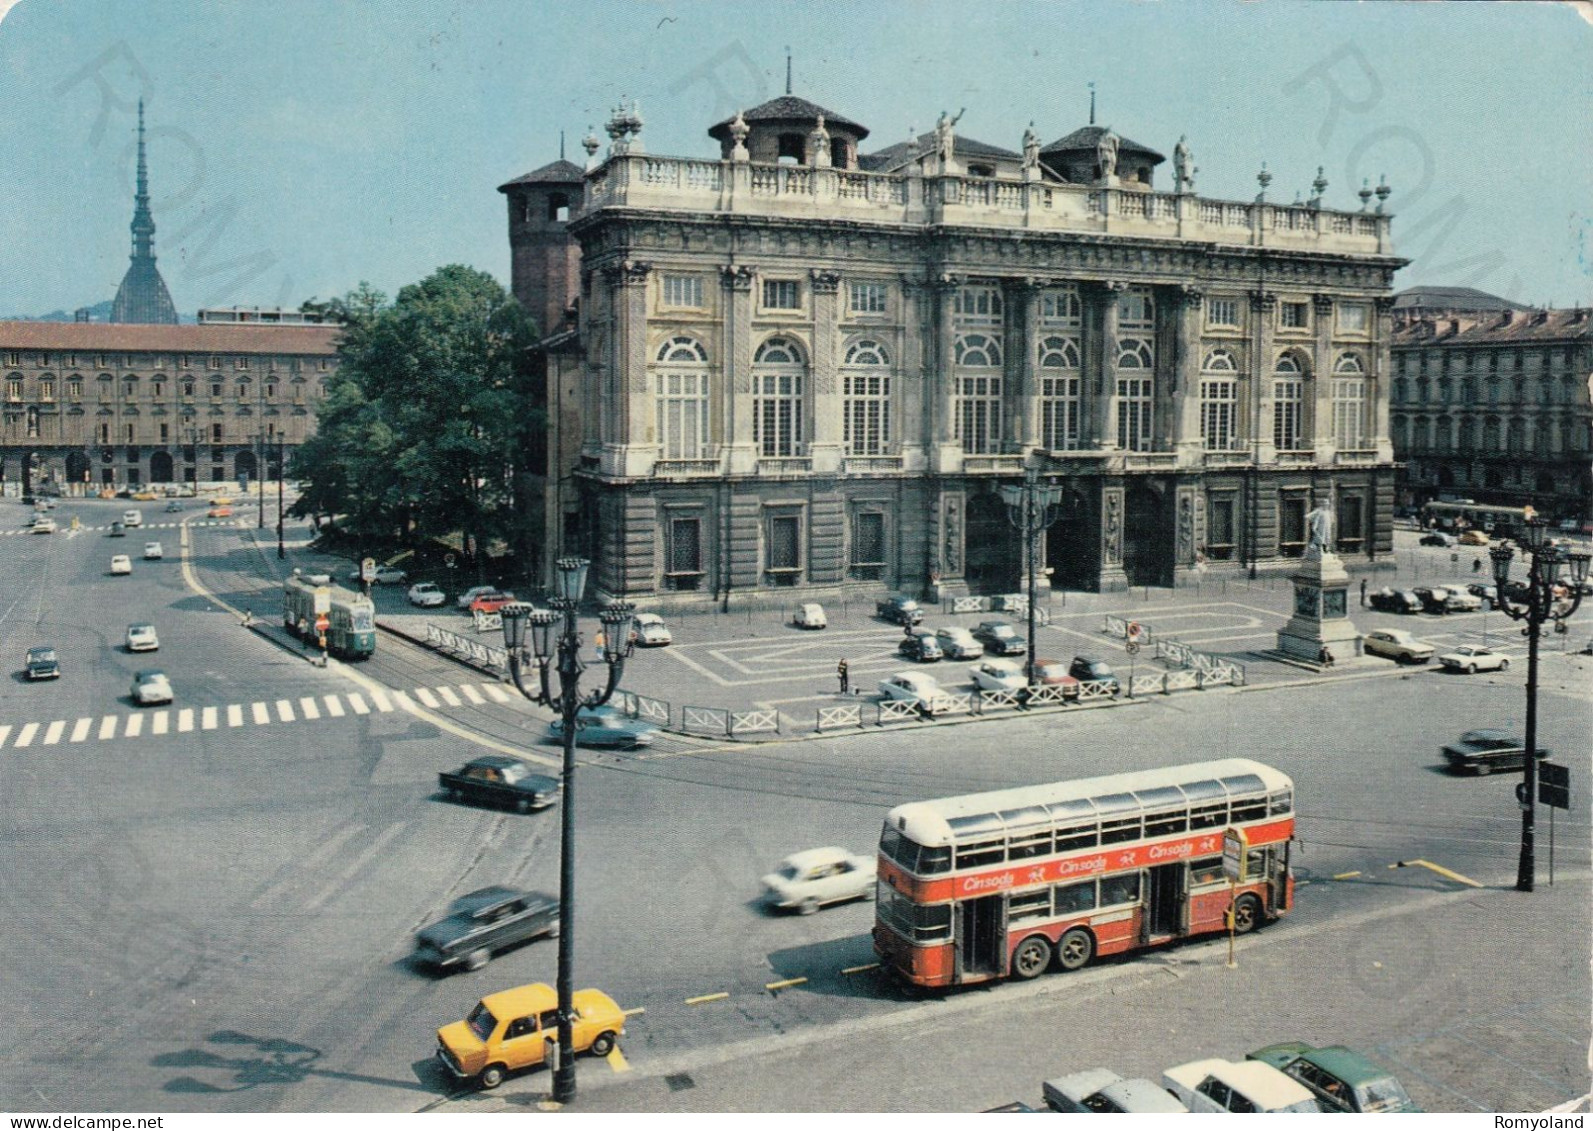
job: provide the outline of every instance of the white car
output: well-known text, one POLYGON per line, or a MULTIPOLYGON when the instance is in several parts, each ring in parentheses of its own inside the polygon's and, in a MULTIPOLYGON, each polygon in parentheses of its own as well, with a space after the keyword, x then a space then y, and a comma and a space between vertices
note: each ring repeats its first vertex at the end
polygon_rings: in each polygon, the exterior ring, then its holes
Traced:
POLYGON ((876 883, 876 861, 871 858, 855 855, 835 846, 796 853, 786 858, 774 872, 762 877, 764 904, 776 908, 793 908, 802 914, 811 914, 823 905, 872 897, 876 883))
POLYGON ((828 626, 826 614, 821 604, 815 603, 804 603, 799 606, 793 617, 792 623, 796 627, 807 629, 824 629, 828 626))
POLYGON ((129 510, 123 513, 122 521, 126 527, 139 527, 143 525, 142 513, 138 510, 129 510))
POLYGON ((1125 1079, 1110 1069, 1096 1067, 1044 1082, 1041 1089, 1048 1108, 1056 1112, 1069 1113, 1184 1113, 1189 1109, 1153 1081, 1141 1078, 1125 1079))
POLYGON ((497 592, 496 587, 491 585, 483 585, 470 588, 456 598, 456 606, 462 610, 468 610, 475 599, 483 594, 497 592))
POLYGON ((1026 676, 1022 665, 1012 660, 993 658, 968 668, 970 676, 976 686, 982 691, 998 691, 1015 692, 1024 690, 1027 686, 1026 676))
POLYGON ((637 613, 633 619, 633 628, 638 646, 668 646, 672 641, 671 634, 661 615, 650 613, 637 613))
POLYGON ((135 704, 141 706, 172 702, 174 698, 172 688, 166 675, 160 671, 151 670, 136 672, 131 686, 130 695, 135 704))
POLYGON ((1459 646, 1452 652, 1439 656, 1439 664, 1448 670, 1465 672, 1471 674, 1481 671, 1492 670, 1505 671, 1509 666, 1509 657, 1488 648, 1479 646, 1459 646))
POLYGON ((143 558, 146 560, 163 560, 163 548, 161 542, 149 542, 145 544, 143 551, 143 558))
POLYGON ((945 626, 936 630, 935 635, 945 658, 953 660, 977 659, 984 655, 984 647, 972 634, 968 629, 958 626, 945 626))
POLYGON ((445 601, 445 596, 443 592, 436 584, 429 582, 420 582, 410 587, 407 594, 409 602, 413 605, 421 607, 438 607, 443 605, 445 601))
POLYGON ((944 692, 935 677, 919 672, 908 671, 899 673, 878 681, 879 694, 885 699, 916 703, 926 707, 944 692))
MULTIPOLYGON (((376 567, 372 579, 372 584, 401 584, 407 580, 407 575, 404 571, 391 566, 382 565, 376 567)), ((348 575, 351 582, 363 582, 362 570, 357 568, 348 575)))
POLYGON ((131 558, 126 555, 116 555, 111 558, 109 572, 113 575, 130 575, 132 571, 131 558))
POLYGON ((1163 1074, 1163 1086, 1192 1113, 1246 1113, 1321 1112, 1318 1101, 1308 1089, 1279 1070, 1260 1061, 1231 1062, 1219 1059, 1204 1059, 1169 1068, 1163 1074))
POLYGON ((1408 631, 1397 629, 1381 629, 1367 632, 1362 643, 1365 653, 1386 657, 1401 663, 1427 663, 1433 656, 1436 650, 1432 645, 1419 641, 1408 631))
POLYGON ((55 533, 57 529, 57 525, 54 520, 47 518, 36 516, 31 527, 31 533, 36 534, 51 534, 55 533))
POLYGON ((126 629, 125 644, 127 651, 134 652, 155 651, 159 649, 159 641, 157 632, 152 624, 132 624, 126 629))

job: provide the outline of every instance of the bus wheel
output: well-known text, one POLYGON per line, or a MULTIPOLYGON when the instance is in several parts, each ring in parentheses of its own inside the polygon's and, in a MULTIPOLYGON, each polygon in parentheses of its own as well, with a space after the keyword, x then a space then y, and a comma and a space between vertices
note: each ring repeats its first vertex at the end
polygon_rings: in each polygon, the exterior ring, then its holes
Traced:
POLYGON ((1057 956, 1059 964, 1064 970, 1071 971, 1077 970, 1088 964, 1093 956, 1095 946, 1093 938, 1088 931, 1076 927, 1066 932, 1059 941, 1057 948, 1057 956))
POLYGON ((1240 897, 1236 903, 1234 913, 1234 930, 1236 934, 1245 934, 1255 929, 1261 921, 1261 910, 1260 903, 1254 895, 1247 894, 1240 897))
POLYGON ((1014 975, 1025 980, 1031 979, 1044 972, 1049 965, 1051 957, 1051 947, 1045 938, 1036 936, 1024 940, 1013 954, 1011 968, 1014 975))

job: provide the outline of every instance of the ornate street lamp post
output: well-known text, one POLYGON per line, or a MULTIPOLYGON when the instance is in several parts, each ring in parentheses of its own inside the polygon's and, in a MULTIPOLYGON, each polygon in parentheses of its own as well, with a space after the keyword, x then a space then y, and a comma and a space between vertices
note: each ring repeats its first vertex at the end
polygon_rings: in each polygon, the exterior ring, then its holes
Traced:
POLYGON ((284 441, 283 435, 279 433, 276 437, 277 443, 277 519, 276 523, 277 545, 277 556, 280 561, 285 558, 284 535, 284 482, 285 474, 284 441))
POLYGON ((1590 553, 1571 552, 1553 544, 1547 537, 1547 523, 1530 518, 1513 535, 1529 560, 1525 586, 1510 598, 1510 565, 1515 551, 1508 541, 1501 541, 1490 550, 1496 589, 1496 606, 1512 619, 1526 621, 1522 631, 1529 641, 1526 699, 1525 750, 1523 781, 1521 786, 1522 832, 1516 889, 1526 893, 1534 890, 1535 854, 1534 835, 1537 782, 1537 706, 1539 643, 1543 624, 1553 623, 1557 632, 1567 631, 1564 623, 1580 606, 1583 586, 1589 574, 1590 553), (1565 568, 1569 567, 1567 595, 1556 596, 1565 568))
POLYGON ((1010 522, 1021 531, 1024 548, 1024 568, 1027 579, 1027 652, 1025 668, 1027 686, 1035 686, 1037 578, 1039 558, 1039 536, 1059 517, 1063 491, 1059 486, 1039 483, 1037 468, 1028 468, 1022 485, 1004 484, 998 488, 1010 522))
POLYGON ((608 669, 604 688, 581 695, 578 682, 585 666, 580 657, 581 641, 576 615, 584 593, 589 561, 569 556, 557 561, 556 594, 549 602, 553 611, 537 610, 524 603, 507 604, 500 612, 511 678, 522 695, 535 703, 557 707, 562 724, 563 756, 557 985, 558 1011, 558 1059, 553 1075, 552 1099, 560 1104, 572 1102, 577 1090, 573 1039, 572 974, 575 927, 575 748, 579 713, 609 701, 623 673, 625 646, 623 627, 635 607, 624 601, 611 602, 598 616, 604 627, 603 659, 608 669), (527 689, 522 679, 527 625, 531 628, 532 650, 539 672, 539 688, 527 689), (550 684, 549 667, 556 667, 560 687, 556 698, 550 684))

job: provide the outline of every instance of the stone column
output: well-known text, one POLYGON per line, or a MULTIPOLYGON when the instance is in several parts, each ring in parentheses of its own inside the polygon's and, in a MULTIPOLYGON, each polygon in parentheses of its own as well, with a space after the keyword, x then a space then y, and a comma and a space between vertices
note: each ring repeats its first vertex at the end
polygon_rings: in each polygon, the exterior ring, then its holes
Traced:
POLYGON ((1372 374, 1369 381, 1368 396, 1371 407, 1370 430, 1379 463, 1388 463, 1394 459, 1391 440, 1389 396, 1390 392, 1392 317, 1394 298, 1390 294, 1375 298, 1375 326, 1370 359, 1372 374))
POLYGON ((1202 360, 1202 340, 1203 292, 1197 285, 1183 284, 1176 293, 1179 301, 1175 325, 1175 357, 1171 372, 1171 425, 1168 431, 1172 449, 1176 452, 1178 466, 1199 467, 1203 462, 1203 447, 1200 431, 1200 375, 1202 360))
POLYGON ((1276 295, 1252 291, 1249 296, 1249 315, 1253 322, 1251 336, 1254 353, 1250 368, 1255 378, 1254 403, 1257 411, 1252 426, 1256 442, 1254 450, 1256 462, 1263 465, 1276 463, 1277 454, 1273 426, 1274 404, 1273 390, 1274 316, 1276 308, 1276 295))
POLYGON ((903 333, 900 340, 900 355, 892 377, 898 389, 892 400, 901 408, 893 423, 905 471, 924 471, 927 466, 926 451, 932 446, 934 434, 931 413, 931 365, 928 359, 933 353, 933 344, 930 340, 929 317, 932 308, 931 291, 923 279, 913 276, 901 275, 903 333))
POLYGON ((751 474, 756 471, 757 453, 753 438, 753 415, 751 377, 752 345, 752 292, 756 273, 745 265, 722 268, 721 275, 724 298, 723 352, 712 401, 720 428, 721 450, 724 456, 724 470, 732 474, 751 474))
POLYGON ((1041 445, 1040 383, 1037 368, 1037 349, 1041 280, 1032 277, 1005 281, 1003 297, 1006 314, 1004 329, 1005 380, 1010 390, 1004 400, 1008 418, 1007 433, 1016 449, 1027 452, 1041 445))
POLYGON ((1118 446, 1119 400, 1117 386, 1117 365, 1120 301, 1127 288, 1127 282, 1114 280, 1103 283, 1098 292, 1099 325, 1098 344, 1098 366, 1094 383, 1094 404, 1091 411, 1094 438, 1098 449, 1115 450, 1118 446))
POLYGON ((934 349, 928 368, 926 395, 930 404, 930 469, 942 473, 961 472, 963 452, 961 442, 955 438, 956 385, 954 369, 955 350, 954 299, 963 279, 953 275, 941 275, 935 284, 934 349))
POLYGON ((612 396, 610 408, 616 417, 605 439, 604 472, 629 477, 650 475, 659 451, 653 414, 653 397, 648 387, 647 340, 647 283, 652 265, 639 261, 627 261, 605 272, 611 288, 611 308, 613 312, 612 365, 610 377, 612 396))
POLYGON ((813 473, 834 474, 839 472, 843 456, 843 418, 842 395, 837 374, 838 318, 837 309, 840 274, 834 271, 814 270, 809 274, 813 299, 814 329, 810 376, 812 384, 808 399, 811 406, 811 441, 808 448, 813 473))
POLYGON ((1318 293, 1313 296, 1313 340, 1318 380, 1313 381, 1312 418, 1313 434, 1311 438, 1315 462, 1322 467, 1331 467, 1334 463, 1338 445, 1333 423, 1332 398, 1332 376, 1334 363, 1333 336, 1334 297, 1330 295, 1318 293))

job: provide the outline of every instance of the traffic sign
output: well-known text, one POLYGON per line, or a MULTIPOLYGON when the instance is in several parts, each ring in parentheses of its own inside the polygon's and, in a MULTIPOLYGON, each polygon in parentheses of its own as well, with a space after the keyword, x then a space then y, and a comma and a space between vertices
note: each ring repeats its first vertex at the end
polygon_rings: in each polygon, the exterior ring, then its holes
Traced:
POLYGON ((362 560, 360 570, 360 575, 363 581, 370 582, 375 579, 377 566, 373 558, 367 557, 362 560))
POLYGON ((322 614, 317 616, 314 626, 317 633, 325 633, 330 626, 329 616, 322 614))
POLYGON ((319 616, 329 613, 331 604, 331 589, 327 586, 319 586, 314 589, 312 597, 312 611, 319 616))
POLYGON ((1229 828, 1224 834, 1223 857, 1223 871, 1225 878, 1235 883, 1245 882, 1247 878, 1245 873, 1248 844, 1248 837, 1242 828, 1229 828))
POLYGON ((1538 762, 1538 799, 1540 803, 1553 808, 1569 809, 1569 767, 1544 760, 1538 762))

